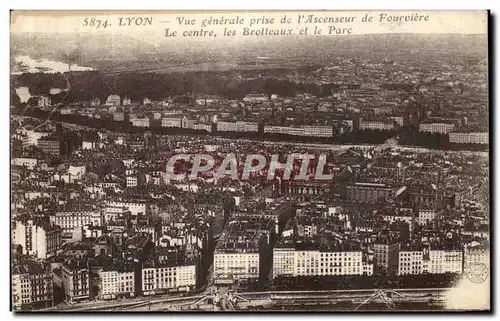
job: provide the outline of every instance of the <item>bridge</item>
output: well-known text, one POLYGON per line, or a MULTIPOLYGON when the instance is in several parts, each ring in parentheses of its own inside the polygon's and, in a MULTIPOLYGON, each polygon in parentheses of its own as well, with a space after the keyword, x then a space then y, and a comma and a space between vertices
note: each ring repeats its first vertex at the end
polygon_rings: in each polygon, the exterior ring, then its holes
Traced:
MULTIPOLYGON (((252 310, 258 307, 265 310, 274 310, 280 306, 297 306, 300 310, 300 306, 315 305, 323 305, 334 306, 338 304, 348 304, 354 310, 363 310, 364 306, 374 303, 385 305, 388 310, 397 310, 398 304, 405 304, 418 303, 440 308, 444 305, 446 293, 450 288, 422 288, 420 289, 380 289, 346 290, 302 291, 275 291, 238 293, 232 292, 227 289, 219 292, 206 292, 199 295, 171 298, 143 298, 139 301, 123 302, 109 301, 109 303, 97 306, 90 305, 70 307, 66 309, 56 309, 59 311, 77 312, 120 311, 223 311, 252 310)), ((49 311, 55 309, 45 309, 49 311)))

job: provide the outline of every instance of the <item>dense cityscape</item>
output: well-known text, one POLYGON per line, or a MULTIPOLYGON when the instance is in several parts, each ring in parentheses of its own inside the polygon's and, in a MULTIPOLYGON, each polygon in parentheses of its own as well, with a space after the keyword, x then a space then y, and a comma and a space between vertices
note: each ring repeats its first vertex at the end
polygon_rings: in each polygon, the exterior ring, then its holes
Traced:
MULTIPOLYGON (((346 302, 357 309, 371 304, 372 290, 383 289, 372 302, 393 309, 410 300, 423 309, 443 309, 442 289, 454 287, 471 266, 490 265, 490 214, 488 85, 486 57, 459 55, 451 57, 431 53, 425 63, 409 54, 373 58, 340 56, 321 63, 316 60, 281 69, 265 67, 276 58, 262 57, 246 60, 241 64, 255 66, 245 71, 185 73, 181 76, 137 72, 107 73, 95 70, 58 73, 25 73, 11 76, 11 171, 12 307, 14 311, 199 310, 286 310, 312 302, 335 305, 339 311, 346 302), (298 180, 301 158, 294 159, 291 179, 284 179, 284 169, 278 169, 273 180, 266 180, 268 166, 244 179, 213 175, 227 155, 235 155, 239 173, 248 154, 281 155, 284 164, 288 155, 326 155, 325 171, 333 177, 330 181, 298 180), (177 154, 212 156, 216 166, 193 179, 175 180, 167 173, 167 161, 177 154), (168 87, 175 78, 199 84, 168 87), (333 297, 311 297, 327 291, 333 297), (316 290, 311 296, 292 294, 316 290)), ((194 159, 176 163, 176 172, 187 172, 196 165, 194 159)), ((313 163, 305 174, 315 175, 313 163)))

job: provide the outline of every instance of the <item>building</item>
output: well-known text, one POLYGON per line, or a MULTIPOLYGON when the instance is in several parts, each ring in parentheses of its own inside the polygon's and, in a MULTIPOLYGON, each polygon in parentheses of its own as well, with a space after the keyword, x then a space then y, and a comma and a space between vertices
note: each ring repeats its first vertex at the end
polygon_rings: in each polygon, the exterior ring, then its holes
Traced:
POLYGON ((333 135, 333 127, 331 126, 301 126, 301 127, 304 131, 304 136, 321 137, 332 137, 333 135))
POLYGON ((96 97, 97 98, 92 99, 90 103, 91 106, 93 107, 97 107, 101 105, 101 103, 100 99, 96 97))
POLYGON ((97 238, 94 244, 94 251, 95 255, 102 255, 106 256, 113 257, 116 252, 116 246, 113 242, 113 240, 110 236, 101 233, 101 235, 97 237, 97 238))
POLYGON ((359 129, 363 130, 367 129, 376 130, 394 130, 395 128, 395 122, 393 119, 389 120, 362 120, 361 118, 359 125, 359 129))
POLYGON ((192 290, 196 285, 196 267, 194 264, 177 266, 172 266, 164 264, 159 264, 156 266, 149 266, 145 265, 142 270, 142 291, 144 295, 152 295, 162 293, 184 291, 186 292, 192 290))
POLYGON ((197 130, 201 130, 205 131, 210 132, 212 131, 212 127, 211 124, 198 123, 193 125, 192 129, 197 130))
POLYGON ((258 123, 240 121, 232 122, 219 121, 218 123, 217 121, 217 131, 222 132, 257 132, 258 130, 258 123))
POLYGON ((259 252, 249 250, 246 252, 227 253, 219 252, 214 254, 214 278, 223 282, 226 280, 231 283, 235 280, 240 279, 255 279, 259 278, 259 252))
POLYGON ((435 185, 427 184, 429 185, 419 185, 415 184, 408 187, 405 186, 398 191, 397 201, 402 204, 405 203, 412 207, 427 209, 434 209, 439 207, 441 203, 440 199, 441 199, 442 194, 435 185))
POLYGON ((56 172, 53 176, 53 180, 56 181, 63 181, 67 183, 73 183, 79 181, 81 181, 85 176, 86 170, 85 166, 70 166, 66 173, 64 173, 56 172))
POLYGON ((147 118, 138 118, 132 119, 130 120, 133 126, 136 127, 150 127, 150 119, 146 117, 147 118))
POLYGON ((130 188, 130 187, 134 187, 138 186, 138 177, 136 176, 127 176, 126 179, 126 186, 130 188))
POLYGON ((221 102, 223 100, 221 97, 212 95, 209 95, 205 96, 196 98, 196 104, 199 106, 203 106, 221 102))
POLYGON ((61 108, 59 111, 61 115, 68 115, 73 113, 74 111, 75 110, 69 107, 63 107, 65 108, 61 108))
POLYGON ((106 266, 98 272, 99 288, 99 299, 115 299, 119 297, 134 297, 136 292, 134 271, 131 265, 117 264, 113 266, 106 266))
POLYGON ((376 265, 375 268, 376 273, 389 274, 389 275, 397 273, 399 258, 400 244, 399 240, 384 236, 379 238, 373 243, 374 249, 374 257, 376 265))
POLYGON ((101 212, 97 211, 73 211, 69 212, 57 212, 53 215, 49 217, 50 222, 61 227, 63 233, 73 233, 74 229, 77 228, 89 225, 96 226, 102 226, 102 217, 101 212))
POLYGON ((121 102, 121 99, 119 95, 109 95, 106 101, 106 105, 115 106, 120 106, 121 102))
POLYGON ((182 125, 182 118, 178 117, 172 117, 174 118, 165 117, 167 118, 162 118, 162 127, 169 127, 180 128, 182 125))
POLYGON ((137 202, 114 201, 106 201, 106 206, 110 207, 114 207, 125 208, 130 211, 131 214, 135 216, 141 213, 142 215, 146 215, 147 213, 147 206, 145 203, 137 202))
POLYGON ((404 250, 399 252, 398 273, 400 275, 412 275, 429 273, 430 274, 439 274, 450 273, 461 274, 463 270, 463 255, 461 250, 449 250, 437 249, 431 250, 427 247, 425 247, 421 250, 404 250))
POLYGON ((394 187, 386 184, 376 183, 371 183, 358 182, 346 185, 346 196, 348 200, 364 203, 375 203, 380 200, 394 199, 395 195, 395 191, 394 187))
POLYGON ((344 275, 371 275, 373 272, 373 263, 369 263, 363 259, 363 253, 360 251, 351 251, 325 252, 317 250, 300 251, 293 248, 275 248, 273 251, 273 278, 280 276, 321 276, 344 275))
POLYGON ((333 137, 333 126, 312 126, 304 125, 297 127, 274 126, 266 125, 264 128, 264 133, 273 134, 279 134, 297 136, 320 137, 333 137))
POLYGON ((243 99, 244 102, 265 102, 269 100, 268 96, 265 94, 258 94, 250 93, 252 94, 247 94, 243 99))
POLYGON ((82 144, 82 149, 87 150, 93 150, 98 148, 98 143, 93 141, 83 141, 82 144))
POLYGON ((67 173, 68 171, 68 175, 70 175, 76 180, 82 180, 84 177, 86 173, 86 166, 84 165, 78 166, 74 166, 70 165, 68 168, 67 173))
POLYGON ((38 139, 37 145, 44 153, 56 156, 60 156, 61 154, 61 142, 59 138, 55 137, 45 137, 38 139))
POLYGON ((414 219, 413 220, 413 215, 411 211, 410 212, 390 213, 383 213, 382 215, 382 219, 390 224, 392 224, 396 222, 403 222, 407 224, 411 227, 412 224, 414 219))
POLYGON ((449 143, 466 144, 488 144, 489 142, 489 133, 487 132, 453 132, 449 133, 449 143))
POLYGON ((122 105, 125 106, 127 106, 131 104, 131 99, 126 96, 123 98, 123 100, 122 105))
POLYGON ((23 136, 23 147, 32 146, 38 146, 38 143, 39 139, 44 138, 42 137, 50 136, 50 133, 46 132, 39 132, 32 130, 27 130, 23 129, 22 128, 21 133, 23 136))
POLYGON ((71 304, 75 303, 80 301, 89 299, 90 290, 89 287, 89 271, 85 260, 76 259, 72 259, 65 262, 61 265, 61 271, 62 285, 64 290, 65 296, 65 301, 71 304))
POLYGON ((125 119, 125 114, 121 112, 117 112, 113 113, 113 120, 116 121, 124 121, 125 119))
POLYGON ((484 264, 490 267, 490 253, 489 246, 483 245, 476 242, 472 242, 474 243, 464 248, 464 267, 466 268, 471 265, 478 264, 484 264))
POLYGON ((419 127, 419 131, 421 132, 438 133, 443 134, 447 134, 451 132, 455 129, 455 124, 453 123, 441 123, 443 122, 435 123, 427 123, 423 122, 425 123, 420 123, 419 127))
POLYGON ((404 117, 402 116, 390 116, 389 118, 395 121, 397 125, 401 127, 404 126, 404 117))
POLYGON ((305 136, 303 128, 299 127, 276 126, 266 125, 265 125, 264 128, 264 133, 271 134, 280 134, 284 135, 301 136, 305 136))
POLYGON ((49 224, 45 222, 35 222, 31 220, 24 221, 14 221, 12 227, 12 239, 13 244, 22 245, 22 253, 31 256, 41 259, 46 259, 55 256, 62 243, 61 234, 61 228, 55 224, 49 224))
MULTIPOLYGON (((438 249, 434 250, 430 250, 429 253, 428 273, 434 274, 438 274, 451 273, 461 274, 463 270, 463 255, 462 250, 449 250, 438 249)), ((425 252, 424 254, 424 260, 425 258, 425 252)))
POLYGON ((236 217, 227 224, 217 244, 214 254, 213 273, 215 283, 222 284, 231 284, 239 280, 267 278, 272 268, 272 250, 270 246, 271 240, 275 235, 276 215, 280 215, 281 209, 273 209, 272 214, 250 214, 246 212, 238 213, 232 213, 236 217))
POLYGON ((118 218, 122 218, 129 213, 130 213, 126 207, 114 206, 107 206, 102 210, 104 222, 116 221, 118 218))
POLYGON ((29 260, 15 264, 11 272, 12 284, 12 306, 14 311, 35 309, 40 308, 53 307, 53 285, 52 276, 48 265, 29 260))
POLYGON ((437 115, 435 116, 428 115, 426 118, 426 122, 445 123, 450 123, 455 124, 456 127, 462 127, 467 124, 467 117, 445 117, 437 115))
POLYGON ((418 210, 418 213, 417 222, 420 226, 424 226, 432 222, 439 216, 439 212, 433 209, 424 209, 422 208, 418 210))
POLYGON ((287 180, 280 184, 281 186, 280 191, 285 195, 291 195, 298 196, 302 195, 306 196, 321 195, 324 191, 324 185, 320 183, 316 182, 292 181, 287 180))
POLYGON ((197 122, 197 120, 195 119, 188 119, 185 115, 182 119, 182 124, 181 122, 182 128, 187 128, 191 129, 197 122))
POLYGON ((409 275, 421 274, 424 265, 423 260, 423 251, 412 251, 408 250, 399 252, 398 270, 398 275, 406 275, 411 274, 409 275))
POLYGON ((25 167, 30 170, 32 170, 37 166, 38 160, 34 158, 13 158, 11 162, 12 165, 16 166, 20 166, 25 167))

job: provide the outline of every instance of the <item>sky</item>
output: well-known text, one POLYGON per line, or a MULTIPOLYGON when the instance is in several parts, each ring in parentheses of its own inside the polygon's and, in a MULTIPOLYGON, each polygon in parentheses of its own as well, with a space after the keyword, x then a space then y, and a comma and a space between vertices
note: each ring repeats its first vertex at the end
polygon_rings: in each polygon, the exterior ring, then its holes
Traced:
MULTIPOLYGON (((170 39, 194 39, 182 37, 182 33, 187 30, 200 30, 202 20, 210 18, 233 18, 238 17, 244 20, 242 25, 206 26, 204 30, 214 30, 218 37, 223 37, 224 28, 237 29, 239 33, 244 26, 250 28, 250 21, 260 18, 275 19, 275 24, 254 24, 251 29, 272 28, 280 28, 293 29, 295 34, 307 26, 309 30, 306 36, 312 36, 314 26, 324 29, 323 37, 330 25, 334 25, 336 29, 343 28, 351 29, 351 34, 404 33, 439 34, 447 33, 462 34, 487 34, 487 11, 415 11, 268 11, 240 12, 220 11, 205 11, 201 12, 185 11, 86 11, 12 11, 11 16, 11 33, 33 32, 38 33, 73 33, 90 32, 109 35, 118 34, 124 34, 137 37, 156 37, 170 39), (298 24, 298 15, 321 17, 354 17, 354 23, 322 23, 298 24), (395 16, 428 16, 428 21, 398 22, 380 21, 380 14, 386 14, 386 17, 395 16), (132 25, 120 26, 120 17, 123 24, 128 24, 128 19, 133 17, 152 18, 152 24, 143 26, 132 25), (112 25, 105 28, 90 27, 88 22, 93 18, 112 25), (178 32, 178 36, 174 38, 165 38, 165 28, 178 32), (178 17, 184 17, 184 21, 195 19, 195 25, 179 24, 178 17), (367 14, 373 17, 373 22, 361 22, 362 18, 367 14), (281 24, 280 22, 284 15, 291 19, 291 23, 281 24), (85 27, 85 18, 89 19, 85 27)), ((204 38, 210 40, 210 37, 204 38)))

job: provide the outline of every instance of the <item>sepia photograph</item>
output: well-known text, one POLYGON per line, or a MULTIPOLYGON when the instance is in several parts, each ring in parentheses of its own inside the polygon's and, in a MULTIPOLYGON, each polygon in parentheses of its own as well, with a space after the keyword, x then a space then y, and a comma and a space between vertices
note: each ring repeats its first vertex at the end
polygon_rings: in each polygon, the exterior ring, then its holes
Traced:
POLYGON ((159 11, 85 11, 11 10, 10 23, 10 310, 16 313, 250 312, 487 312, 491 310, 491 246, 489 48, 490 11, 484 10, 375 10, 159 11))

